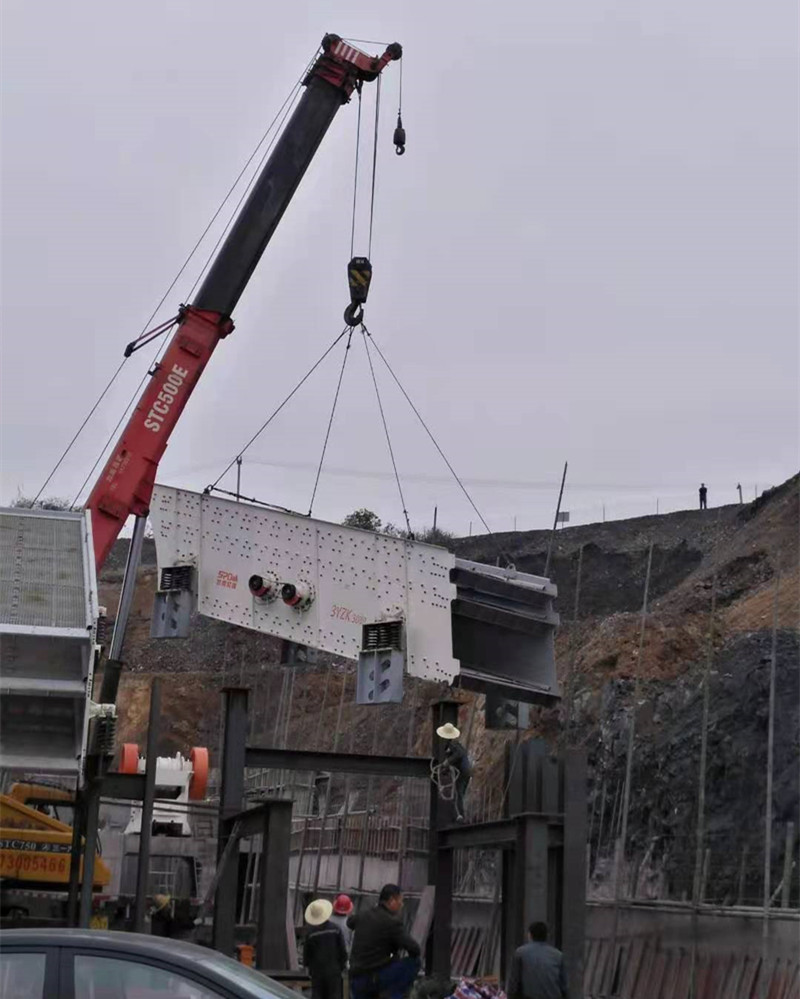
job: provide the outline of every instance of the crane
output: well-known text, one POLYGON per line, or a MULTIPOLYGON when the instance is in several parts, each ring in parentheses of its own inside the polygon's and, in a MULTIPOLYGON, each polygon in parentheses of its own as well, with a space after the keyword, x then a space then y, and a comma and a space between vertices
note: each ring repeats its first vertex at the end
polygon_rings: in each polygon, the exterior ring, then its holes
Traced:
POLYGON ((305 91, 203 281, 192 303, 181 307, 175 329, 161 361, 150 371, 151 377, 90 494, 85 507, 90 511, 96 567, 100 570, 129 516, 134 515, 142 530, 149 508, 159 463, 178 420, 219 342, 234 331, 232 313, 339 107, 348 102, 354 90, 376 79, 389 62, 402 57, 402 47, 392 42, 380 57, 369 56, 333 33, 322 38, 321 52, 304 80, 305 91))

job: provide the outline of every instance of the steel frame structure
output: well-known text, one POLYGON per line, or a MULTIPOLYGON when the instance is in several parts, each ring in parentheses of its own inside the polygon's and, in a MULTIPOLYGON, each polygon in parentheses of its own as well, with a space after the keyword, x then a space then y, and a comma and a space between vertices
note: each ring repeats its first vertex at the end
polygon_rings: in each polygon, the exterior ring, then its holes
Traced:
MULTIPOLYGON (((507 749, 505 818, 475 825, 455 825, 454 803, 442 800, 433 781, 430 786, 428 883, 435 886, 434 919, 426 950, 426 967, 434 974, 449 975, 452 916, 453 850, 479 847, 499 849, 503 852, 502 875, 501 968, 506 971, 515 948, 524 941, 525 928, 533 919, 548 921, 569 965, 576 997, 582 980, 584 934, 586 817, 585 806, 586 761, 582 750, 567 749, 558 760, 549 756, 545 743, 537 739, 507 749)), ((257 767, 419 778, 429 777, 431 758, 316 752, 258 747, 246 745, 248 689, 231 687, 223 690, 224 733, 222 753, 218 861, 222 863, 231 836, 241 837, 243 826, 255 832, 264 831, 271 855, 266 858, 265 890, 261 892, 257 933, 257 964, 263 969, 278 967, 285 943, 284 918, 289 867, 290 802, 279 798, 242 812, 245 768, 257 767)), ((213 926, 213 947, 231 955, 234 949, 238 865, 227 862, 218 874, 213 926)), ((432 706, 432 733, 440 724, 458 722, 458 702, 443 699, 432 706)), ((442 760, 444 741, 432 735, 436 763, 442 760)))
POLYGON ((570 995, 581 996, 585 926, 586 836, 586 759, 582 750, 566 749, 558 760, 550 756, 543 740, 533 740, 508 749, 506 760, 506 817, 495 821, 441 828, 436 832, 436 870, 433 930, 433 973, 450 976, 450 931, 452 920, 453 850, 479 848, 502 850, 501 976, 505 976, 516 948, 525 942, 526 928, 532 921, 545 921, 551 929, 555 945, 563 950, 570 973, 570 995))

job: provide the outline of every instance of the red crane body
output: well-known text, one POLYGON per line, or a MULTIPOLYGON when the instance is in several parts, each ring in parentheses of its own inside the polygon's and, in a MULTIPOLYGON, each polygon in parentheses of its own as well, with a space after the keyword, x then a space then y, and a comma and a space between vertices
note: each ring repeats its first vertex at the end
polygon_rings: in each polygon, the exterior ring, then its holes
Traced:
POLYGON ((334 35, 324 36, 321 53, 304 82, 306 89, 270 156, 191 305, 181 308, 176 329, 160 362, 150 371, 151 378, 85 504, 91 512, 96 565, 100 569, 129 516, 147 515, 160 460, 179 418, 219 341, 233 331, 232 312, 337 110, 363 82, 376 79, 387 63, 402 56, 401 46, 392 44, 381 57, 370 57, 334 35))

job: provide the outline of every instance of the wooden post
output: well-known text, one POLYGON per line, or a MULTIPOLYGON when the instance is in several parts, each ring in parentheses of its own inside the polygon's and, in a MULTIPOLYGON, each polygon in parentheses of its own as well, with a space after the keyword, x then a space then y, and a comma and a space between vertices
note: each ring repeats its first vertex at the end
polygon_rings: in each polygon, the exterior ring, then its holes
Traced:
POLYGON ((773 810, 772 806, 774 767, 774 738, 775 716, 776 674, 777 644, 778 604, 780 581, 780 570, 775 575, 773 611, 772 647, 770 660, 769 689, 768 728, 765 820, 765 840, 763 882, 763 937, 767 937, 770 900, 772 836, 772 824, 773 810))
MULTIPOLYGON (((780 566, 777 566, 775 576, 773 611, 772 646, 770 660, 769 684, 766 799, 765 804, 765 835, 763 881, 763 909, 761 957, 762 967, 766 966, 768 951, 769 925, 769 913, 771 902, 771 877, 773 802, 775 705, 778 613, 779 609, 780 566)), ((763 975, 764 983, 761 988, 761 994, 766 999, 767 976, 763 975)))
POLYGON ((783 877, 781 901, 781 907, 785 909, 789 908, 790 904, 792 880, 794 844, 794 823, 790 820, 786 825, 786 832, 784 856, 783 877))
POLYGON ((605 776, 603 776, 601 788, 601 796, 598 831, 597 838, 597 846, 595 852, 595 863, 592 868, 593 871, 599 858, 602 845, 603 825, 604 825, 606 806, 606 793, 607 789, 605 776))
POLYGON ((737 890, 737 906, 745 905, 746 876, 747 870, 747 863, 748 847, 745 842, 742 849, 737 890))
POLYGON ((706 896, 708 878, 710 869, 710 848, 706 848, 704 853, 702 869, 702 873, 699 891, 699 895, 698 904, 703 902, 706 896))

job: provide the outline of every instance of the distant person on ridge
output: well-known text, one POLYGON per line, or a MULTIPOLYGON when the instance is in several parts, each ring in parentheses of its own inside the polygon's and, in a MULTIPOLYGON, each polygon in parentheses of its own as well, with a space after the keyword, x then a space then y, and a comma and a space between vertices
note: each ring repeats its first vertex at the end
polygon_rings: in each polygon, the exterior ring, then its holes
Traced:
POLYGON ((547 944, 547 925, 542 922, 533 922, 529 928, 530 942, 518 948, 514 953, 506 990, 508 999, 567 999, 568 995, 567 983, 562 952, 547 944))
POLYGON ((701 510, 707 509, 707 488, 703 482, 699 488, 699 506, 701 510))
POLYGON ((350 957, 350 977, 351 999, 404 999, 420 970, 420 946, 406 931, 400 914, 403 906, 403 896, 399 885, 387 884, 382 887, 377 906, 348 916, 347 925, 354 933, 350 957), (404 949, 409 956, 400 958, 397 953, 404 949))

